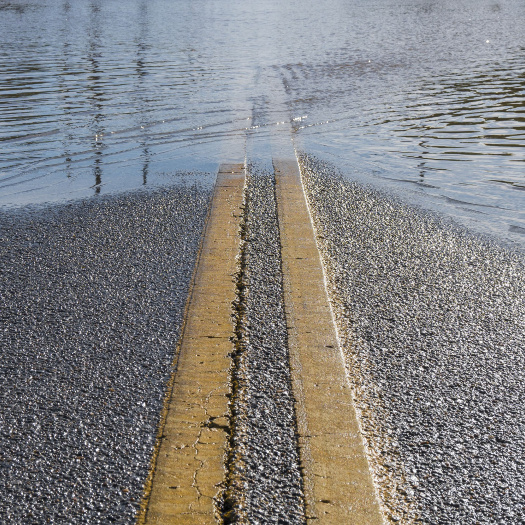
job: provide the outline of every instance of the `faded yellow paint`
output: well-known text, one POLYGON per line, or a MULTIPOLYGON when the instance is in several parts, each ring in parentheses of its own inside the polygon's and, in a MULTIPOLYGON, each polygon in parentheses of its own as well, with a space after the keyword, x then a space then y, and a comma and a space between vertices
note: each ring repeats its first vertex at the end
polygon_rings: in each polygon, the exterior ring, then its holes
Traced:
POLYGON ((150 489, 145 501, 144 512, 139 516, 138 523, 153 524, 214 524, 218 522, 214 500, 223 486, 225 479, 225 456, 227 451, 229 416, 228 397, 230 393, 229 376, 231 361, 233 328, 231 303, 235 298, 236 257, 239 253, 240 241, 239 235, 245 174, 243 165, 231 164, 220 167, 190 299, 170 398, 150 489))
POLYGON ((335 330, 325 286, 323 271, 301 182, 297 161, 291 160, 274 160, 279 221, 282 251, 285 304, 293 387, 296 400, 301 465, 303 470, 307 520, 314 520, 320 524, 356 524, 379 525, 384 522, 370 472, 335 330))

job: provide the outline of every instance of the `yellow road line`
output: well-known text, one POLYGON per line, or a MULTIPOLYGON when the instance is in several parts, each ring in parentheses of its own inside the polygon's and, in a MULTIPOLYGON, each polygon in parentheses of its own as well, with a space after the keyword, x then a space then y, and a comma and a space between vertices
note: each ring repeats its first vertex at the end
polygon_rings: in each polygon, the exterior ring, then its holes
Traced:
POLYGON ((217 524, 215 499, 222 489, 225 478, 225 457, 227 450, 229 422, 229 373, 231 362, 233 328, 231 303, 235 298, 236 257, 239 252, 240 239, 239 233, 244 182, 244 166, 232 163, 220 167, 190 301, 171 395, 146 510, 138 523, 187 524, 217 524))
POLYGON ((307 519, 320 524, 358 524, 381 525, 383 520, 374 485, 372 480, 336 334, 326 291, 323 271, 301 182, 297 161, 293 160, 274 160, 277 199, 282 251, 285 304, 293 387, 296 400, 301 465, 303 470, 307 519))

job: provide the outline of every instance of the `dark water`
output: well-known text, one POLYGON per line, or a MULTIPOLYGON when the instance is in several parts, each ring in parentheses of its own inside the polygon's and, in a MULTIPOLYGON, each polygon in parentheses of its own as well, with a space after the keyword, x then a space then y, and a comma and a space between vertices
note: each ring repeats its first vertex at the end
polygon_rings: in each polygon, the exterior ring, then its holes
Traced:
POLYGON ((215 170, 220 161, 244 159, 247 136, 266 140, 282 122, 291 123, 296 148, 319 156, 335 164, 352 177, 400 191, 411 200, 450 215, 483 232, 494 233, 504 240, 525 246, 525 3, 521 0, 287 0, 230 0, 0 0, 0 206, 50 202, 160 183, 173 170, 215 170))

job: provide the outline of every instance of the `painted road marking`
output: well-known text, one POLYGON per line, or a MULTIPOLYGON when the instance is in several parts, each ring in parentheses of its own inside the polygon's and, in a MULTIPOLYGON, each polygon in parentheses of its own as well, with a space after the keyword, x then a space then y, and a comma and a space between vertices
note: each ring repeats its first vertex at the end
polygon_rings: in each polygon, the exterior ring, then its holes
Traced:
POLYGON ((145 503, 147 508, 139 518, 138 523, 153 524, 217 524, 215 499, 222 489, 225 478, 225 459, 228 445, 230 380, 229 375, 233 345, 232 303, 235 298, 236 257, 239 253, 240 239, 239 235, 245 176, 244 165, 232 164, 220 167, 188 308, 173 385, 152 481, 145 503))
POLYGON ((288 340, 298 424, 300 454, 303 473, 307 520, 316 520, 315 523, 381 525, 383 520, 375 488, 372 480, 335 330, 326 290, 323 270, 303 189, 297 161, 293 160, 274 160, 283 267, 285 306, 288 328, 288 340))

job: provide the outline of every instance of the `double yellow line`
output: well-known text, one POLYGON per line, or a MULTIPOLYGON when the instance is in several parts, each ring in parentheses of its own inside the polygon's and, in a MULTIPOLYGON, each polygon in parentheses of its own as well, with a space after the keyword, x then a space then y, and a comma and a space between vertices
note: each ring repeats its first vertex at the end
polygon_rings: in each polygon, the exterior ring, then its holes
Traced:
MULTIPOLYGON (((216 507, 216 499, 224 488, 228 447, 231 354, 233 350, 232 302, 235 298, 237 258, 239 252, 245 169, 241 164, 221 165, 219 172, 186 316, 170 398, 165 410, 159 443, 138 524, 214 524, 222 522, 216 507)), ((383 520, 368 465, 329 305, 321 263, 296 160, 274 160, 283 266, 284 292, 293 387, 298 425, 300 457, 306 504, 306 519, 328 524, 382 524, 383 520)))

